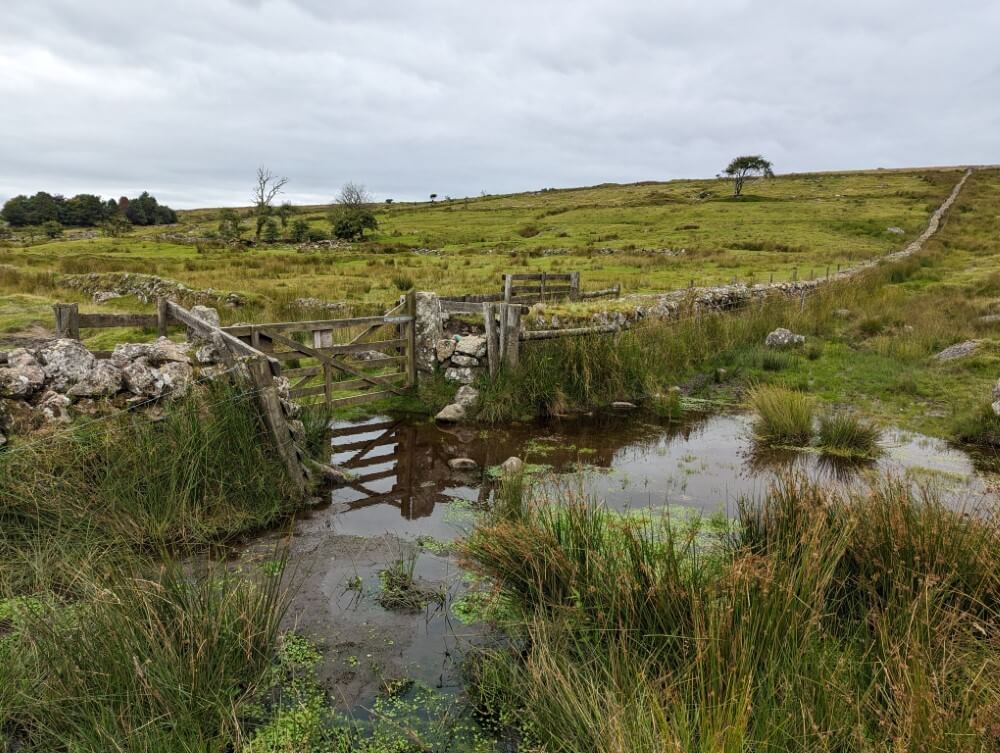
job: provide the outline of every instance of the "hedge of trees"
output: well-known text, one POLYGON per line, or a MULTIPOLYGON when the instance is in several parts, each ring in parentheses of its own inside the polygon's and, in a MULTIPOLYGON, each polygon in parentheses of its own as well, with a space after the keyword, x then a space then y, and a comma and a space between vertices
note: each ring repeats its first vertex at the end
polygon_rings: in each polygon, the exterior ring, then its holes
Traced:
POLYGON ((57 223, 64 226, 98 226, 123 215, 132 225, 153 225, 174 223, 178 220, 175 211, 169 207, 158 203, 156 198, 145 192, 134 198, 122 197, 118 200, 110 199, 106 201, 95 195, 81 194, 68 198, 39 191, 33 196, 20 195, 8 200, 0 211, 0 217, 13 227, 40 226, 50 223, 57 223))

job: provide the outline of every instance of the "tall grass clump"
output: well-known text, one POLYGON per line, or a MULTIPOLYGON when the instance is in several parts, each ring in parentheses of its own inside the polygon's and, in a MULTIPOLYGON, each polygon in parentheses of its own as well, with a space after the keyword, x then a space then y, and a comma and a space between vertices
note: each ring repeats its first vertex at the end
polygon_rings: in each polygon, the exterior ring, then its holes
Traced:
POLYGON ((755 440, 760 444, 766 446, 786 446, 801 447, 809 444, 813 431, 813 419, 814 407, 811 399, 800 392, 777 386, 765 385, 758 385, 751 390, 747 400, 756 413, 756 417, 753 428, 755 440))
POLYGON ((880 430, 872 424, 850 413, 838 412, 837 413, 820 416, 817 435, 820 451, 825 454, 847 457, 870 458, 877 457, 881 451, 879 446, 880 430))
POLYGON ((909 750, 988 751, 1000 743, 1000 642, 1000 529, 994 517, 951 510, 932 494, 892 479, 877 480, 870 489, 840 494, 797 476, 780 480, 761 500, 743 500, 731 531, 706 537, 704 529, 652 517, 626 518, 571 500, 531 505, 521 520, 493 519, 479 525, 462 547, 471 566, 494 581, 517 615, 504 625, 510 644, 480 653, 469 665, 470 690, 485 715, 518 731, 526 745, 566 751, 858 751, 909 750))
POLYGON ((8 622, 0 642, 18 658, 5 689, 10 695, 0 692, 0 750, 6 733, 18 750, 100 752, 112 750, 204 751, 229 749, 242 738, 241 719, 246 716, 272 661, 286 603, 279 577, 256 582, 215 572, 194 579, 172 564, 151 572, 133 561, 109 577, 84 581, 78 599, 66 604, 55 598, 35 599, 8 622))
POLYGON ((36 577, 50 584, 62 578, 72 580, 79 563, 97 567, 98 562, 112 563, 118 554, 135 550, 152 551, 167 547, 213 543, 272 524, 301 505, 301 495, 290 482, 260 422, 252 394, 224 385, 215 385, 165 405, 162 420, 152 421, 143 414, 121 414, 27 438, 0 455, 0 594, 30 590, 36 577))

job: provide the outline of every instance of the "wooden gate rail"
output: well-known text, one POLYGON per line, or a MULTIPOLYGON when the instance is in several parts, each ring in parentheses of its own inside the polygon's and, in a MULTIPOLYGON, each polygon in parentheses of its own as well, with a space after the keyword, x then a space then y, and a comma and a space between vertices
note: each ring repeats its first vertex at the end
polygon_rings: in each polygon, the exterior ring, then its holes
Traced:
POLYGON ((290 380, 290 395, 294 400, 321 398, 327 408, 332 409, 402 394, 416 383, 415 308, 415 294, 411 290, 398 306, 383 315, 348 318, 238 325, 222 328, 230 335, 262 351, 279 364, 307 360, 306 364, 293 363, 291 368, 282 368, 281 374, 290 380), (353 355, 366 351, 375 351, 383 356, 378 359, 349 361, 353 355), (358 327, 363 328, 343 342, 334 342, 335 333, 358 327), (386 327, 394 329, 394 335, 373 340, 367 339, 386 327), (334 393, 367 390, 361 394, 335 398, 334 393), (295 338, 296 334, 311 335, 311 344, 304 343, 295 338), (337 374, 348 378, 335 378, 337 374))

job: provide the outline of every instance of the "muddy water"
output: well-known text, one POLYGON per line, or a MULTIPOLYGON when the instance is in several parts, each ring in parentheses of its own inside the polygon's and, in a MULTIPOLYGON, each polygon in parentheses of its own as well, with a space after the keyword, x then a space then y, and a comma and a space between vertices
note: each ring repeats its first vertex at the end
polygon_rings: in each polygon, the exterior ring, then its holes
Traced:
MULTIPOLYGON (((449 693, 461 688, 460 661, 468 645, 488 639, 486 627, 459 623, 450 606, 470 585, 445 546, 473 524, 476 507, 489 504, 494 487, 488 470, 514 455, 526 460, 538 483, 554 495, 568 489, 603 501, 618 510, 667 505, 689 505, 709 514, 732 514, 738 497, 762 493, 778 472, 791 468, 839 484, 859 483, 867 470, 892 471, 942 486, 956 504, 973 503, 988 490, 969 457, 936 439, 890 430, 883 437, 885 456, 869 466, 829 463, 810 453, 757 455, 751 451, 749 419, 742 415, 715 415, 672 424, 634 414, 613 414, 485 431, 469 427, 443 427, 380 416, 360 423, 339 423, 332 426, 331 461, 353 473, 352 484, 331 491, 329 501, 297 519, 286 537, 298 586, 287 624, 319 642, 326 658, 319 672, 338 704, 363 717, 383 682, 406 677, 449 693), (378 603, 379 573, 395 560, 415 556, 417 581, 445 595, 445 604, 410 613, 387 610, 378 603), (451 470, 448 461, 457 458, 474 459, 479 469, 470 473, 451 470)), ((266 558, 279 534, 258 541, 247 555, 266 558)))
POLYGON ((796 469, 816 478, 839 483, 856 483, 871 469, 922 477, 945 486, 956 500, 977 496, 985 487, 968 456, 940 440, 892 429, 883 436, 884 456, 875 463, 835 462, 810 453, 753 453, 750 438, 750 419, 744 415, 712 415, 677 424, 631 415, 611 414, 543 424, 531 424, 486 431, 469 428, 395 422, 383 417, 357 424, 336 425, 332 460, 356 474, 355 484, 332 491, 330 508, 315 515, 345 534, 370 535, 392 532, 404 537, 433 536, 445 539, 454 537, 461 516, 449 508, 457 502, 488 504, 493 486, 486 470, 512 456, 521 457, 535 472, 536 482, 556 493, 562 488, 584 493, 619 510, 648 506, 681 505, 696 507, 707 514, 734 512, 737 498, 760 494, 781 470, 796 469), (447 461, 461 457, 477 461, 480 472, 452 472, 447 461))

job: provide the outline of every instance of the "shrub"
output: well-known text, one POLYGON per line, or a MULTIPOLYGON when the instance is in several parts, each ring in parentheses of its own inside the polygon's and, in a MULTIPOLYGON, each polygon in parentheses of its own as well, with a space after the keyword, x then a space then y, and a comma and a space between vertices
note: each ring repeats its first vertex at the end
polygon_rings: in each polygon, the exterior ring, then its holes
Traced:
POLYGON ((990 403, 986 403, 970 412, 960 416, 955 421, 953 433, 958 441, 968 444, 992 448, 1000 448, 1000 417, 994 412, 990 403))
POLYGON ((309 222, 301 218, 293 221, 291 225, 289 237, 292 242, 297 243, 302 243, 309 239, 310 227, 309 222))
POLYGON ((809 444, 813 431, 813 402, 800 392, 777 386, 760 385, 752 389, 748 397, 748 402, 756 412, 757 416, 754 425, 755 440, 764 446, 788 446, 801 447, 809 444))
POLYGON ((820 417, 818 435, 819 447, 824 454, 870 458, 877 456, 881 452, 878 443, 880 431, 874 426, 849 413, 841 412, 820 417))
POLYGON ((537 225, 529 224, 517 230, 518 235, 524 238, 534 237, 541 233, 541 229, 537 225))

